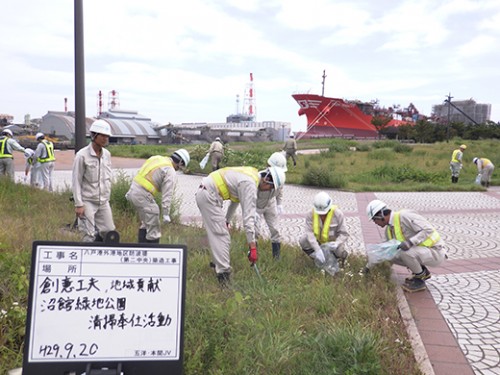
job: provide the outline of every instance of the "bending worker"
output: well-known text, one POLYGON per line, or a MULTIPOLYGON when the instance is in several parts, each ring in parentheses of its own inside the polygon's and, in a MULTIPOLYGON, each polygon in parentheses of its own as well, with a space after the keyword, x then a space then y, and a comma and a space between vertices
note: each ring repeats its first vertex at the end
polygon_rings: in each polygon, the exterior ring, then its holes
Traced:
POLYGON ((452 183, 456 183, 458 182, 458 178, 463 165, 462 160, 463 156, 463 152, 466 150, 467 146, 463 143, 459 148, 453 151, 452 156, 450 163, 451 177, 451 181, 452 183))
POLYGON ((187 150, 183 149, 179 149, 169 157, 158 155, 150 157, 142 166, 133 180, 130 188, 125 196, 127 200, 133 204, 137 211, 141 222, 138 235, 138 243, 159 243, 161 236, 160 209, 155 199, 156 194, 161 193, 161 204, 163 215, 163 223, 170 223, 171 219, 169 214, 176 181, 176 170, 183 169, 189 164, 190 156, 187 150))
POLYGON ((372 200, 367 207, 367 215, 369 219, 382 228, 386 226, 385 237, 386 241, 394 238, 401 242, 399 246, 400 251, 391 262, 406 267, 411 270, 412 276, 406 279, 402 287, 406 291, 412 292, 426 289, 425 280, 430 278, 431 274, 427 267, 433 267, 438 266, 443 262, 446 257, 446 250, 439 234, 427 220, 413 210, 403 210, 395 212, 388 208, 386 204, 379 200, 372 200))
POLYGON ((255 223, 257 191, 265 191, 281 187, 285 181, 285 173, 280 169, 272 166, 260 172, 254 167, 226 167, 213 172, 203 178, 196 194, 196 203, 201 213, 207 234, 213 262, 218 279, 223 287, 229 282, 231 270, 230 261, 230 244, 231 240, 229 230, 226 224, 226 217, 223 210, 223 201, 228 200, 241 203, 243 223, 249 250, 248 259, 252 265, 257 261, 258 257, 255 234, 255 223))
POLYGON ((217 136, 214 142, 213 141, 210 147, 208 152, 210 156, 211 160, 212 167, 212 171, 218 170, 219 168, 224 155, 224 147, 220 138, 218 137, 217 136))
POLYGON ((34 160, 36 172, 38 179, 39 187, 49 191, 53 191, 53 185, 52 181, 53 177, 53 172, 55 167, 55 163, 54 146, 52 142, 45 139, 45 135, 40 132, 35 135, 35 139, 39 142, 35 151, 34 160))
POLYGON ((13 150, 25 153, 25 148, 20 145, 17 141, 12 138, 14 133, 9 129, 4 129, 0 136, 0 176, 4 175, 9 177, 13 182, 15 179, 13 157, 13 150))
POLYGON ((303 251, 314 260, 317 265, 323 265, 326 261, 323 248, 332 253, 338 260, 341 267, 343 266, 348 254, 345 248, 345 242, 347 241, 348 235, 343 212, 334 204, 331 198, 326 192, 320 192, 314 197, 313 208, 306 218, 304 235, 299 239, 299 243, 303 251))
POLYGON ((30 179, 29 183, 32 187, 36 187, 38 186, 37 177, 38 179, 37 174, 36 167, 34 163, 34 157, 35 151, 30 148, 26 148, 24 153, 25 159, 25 171, 24 182, 27 183, 28 181, 28 175, 30 175, 30 179))
POLYGON ((293 161, 293 165, 296 166, 296 158, 297 144, 295 138, 294 140, 294 135, 290 135, 288 141, 287 139, 284 145, 283 150, 286 154, 286 158, 287 162, 290 157, 291 157, 293 161))
POLYGON ((495 167, 493 163, 489 159, 485 158, 480 158, 476 157, 473 159, 473 163, 476 164, 480 178, 481 185, 488 188, 490 185, 492 174, 494 170, 495 167))
POLYGON ((83 242, 103 241, 108 233, 115 230, 111 208, 109 203, 111 191, 112 178, 111 153, 105 148, 108 144, 111 133, 110 125, 104 120, 95 120, 90 127, 91 143, 77 152, 73 163, 72 180, 73 196, 76 215, 78 219, 78 229, 84 233, 83 242))

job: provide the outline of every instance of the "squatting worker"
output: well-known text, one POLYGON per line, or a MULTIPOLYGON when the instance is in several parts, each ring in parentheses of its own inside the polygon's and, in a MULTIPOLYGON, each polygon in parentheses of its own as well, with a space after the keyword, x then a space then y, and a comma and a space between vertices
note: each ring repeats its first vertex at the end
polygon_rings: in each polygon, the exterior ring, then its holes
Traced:
POLYGON ((207 232, 212 259, 219 282, 224 286, 229 282, 231 270, 230 261, 230 235, 223 209, 223 201, 228 200, 241 203, 243 223, 249 250, 248 257, 251 264, 255 263, 258 258, 255 235, 255 223, 257 190, 270 190, 274 187, 279 188, 284 182, 284 173, 272 167, 260 172, 254 167, 226 167, 213 172, 203 178, 196 194, 196 202, 202 216, 204 225, 207 232), (273 181, 273 175, 283 177, 283 181, 273 181))
POLYGON ((486 158, 482 158, 474 157, 473 162, 477 167, 478 173, 480 176, 480 181, 481 185, 487 188, 490 186, 492 174, 494 170, 495 167, 491 160, 486 158))
POLYGON ((439 234, 434 228, 423 216, 412 210, 402 210, 395 212, 388 208, 386 204, 379 200, 372 200, 367 207, 367 215, 369 219, 382 228, 386 226, 385 236, 386 240, 396 239, 402 243, 399 246, 400 251, 391 262, 402 266, 406 266, 412 273, 412 277, 406 279, 402 287, 406 291, 412 292, 426 289, 425 280, 430 278, 431 274, 427 267, 435 267, 440 265, 446 258, 446 250, 443 242, 439 234))
POLYGON ((39 187, 49 191, 53 191, 53 173, 55 166, 55 161, 54 146, 52 142, 46 139, 44 133, 38 132, 35 137, 38 142, 39 142, 35 151, 34 160, 36 173, 38 178, 39 187))
POLYGON ((334 204, 329 194, 325 192, 320 192, 315 195, 313 203, 313 208, 306 217, 304 235, 298 240, 302 250, 319 264, 323 264, 325 260, 324 254, 321 247, 325 245, 327 250, 338 259, 340 265, 343 266, 348 254, 345 248, 345 244, 348 238, 347 228, 343 211, 334 204))
POLYGON ((163 223, 170 223, 171 219, 169 214, 175 186, 176 182, 176 171, 184 168, 188 166, 191 157, 186 149, 179 149, 169 157, 158 155, 150 157, 142 166, 133 180, 130 188, 125 197, 137 210, 141 223, 138 235, 138 243, 159 243, 161 236, 160 209, 155 199, 155 195, 161 194, 161 210, 163 214, 163 223))
POLYGON ((450 163, 451 177, 451 182, 453 183, 457 183, 458 181, 459 175, 463 165, 462 159, 463 157, 463 153, 466 149, 468 147, 464 144, 463 144, 458 148, 453 151, 450 163))
POLYGON ((217 136, 214 142, 213 141, 210 147, 208 152, 210 156, 211 159, 212 171, 218 170, 219 168, 224 155, 224 147, 220 138, 218 137, 217 136))
POLYGON ((103 241, 107 233, 115 230, 111 208, 109 203, 111 191, 112 177, 111 153, 105 148, 108 144, 111 133, 110 125, 104 120, 95 120, 90 127, 91 143, 77 152, 73 163, 72 178, 73 195, 76 215, 78 219, 78 228, 84 233, 83 242, 103 241))
POLYGON ((9 129, 3 129, 0 138, 0 176, 8 176, 13 182, 15 179, 14 169, 13 154, 13 150, 25 153, 25 148, 20 145, 17 141, 13 139, 13 132, 9 129))

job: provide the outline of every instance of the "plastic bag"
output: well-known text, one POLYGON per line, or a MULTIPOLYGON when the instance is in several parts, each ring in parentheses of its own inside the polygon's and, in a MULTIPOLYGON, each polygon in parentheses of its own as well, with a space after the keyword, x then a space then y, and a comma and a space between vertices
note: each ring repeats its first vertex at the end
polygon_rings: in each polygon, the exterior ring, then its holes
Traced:
POLYGON ((209 158, 209 154, 208 152, 202 160, 201 160, 199 164, 201 169, 204 169, 205 168, 207 163, 208 163, 209 158))
POLYGON ((481 185, 481 174, 478 174, 475 179, 475 184, 477 185, 481 185))
POLYGON ((321 262, 315 258, 314 261, 316 266, 321 269, 328 273, 332 276, 336 274, 339 270, 340 269, 337 258, 336 257, 332 252, 328 250, 326 246, 321 246, 321 250, 324 254, 325 262, 321 262))
POLYGON ((395 239, 394 239, 378 244, 368 244, 366 252, 367 253, 368 261, 367 267, 369 268, 374 265, 386 261, 390 261, 401 251, 397 248, 401 242, 395 239))

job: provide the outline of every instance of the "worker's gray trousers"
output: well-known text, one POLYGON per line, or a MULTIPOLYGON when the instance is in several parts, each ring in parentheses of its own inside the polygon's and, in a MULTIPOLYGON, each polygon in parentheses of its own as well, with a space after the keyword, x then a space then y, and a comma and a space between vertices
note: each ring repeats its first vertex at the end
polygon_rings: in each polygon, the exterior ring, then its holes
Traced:
POLYGON ((202 216, 204 226, 207 233, 213 263, 215 264, 215 270, 217 274, 231 272, 230 259, 230 234, 226 224, 226 219, 223 207, 223 201, 219 194, 211 189, 200 186, 195 195, 196 202, 202 216))
POLYGON ((7 176, 12 180, 14 181, 14 175, 15 177, 14 170, 14 165, 13 158, 7 157, 9 158, 0 158, 0 176, 7 176))
POLYGON ((459 177, 460 172, 462 167, 462 164, 457 162, 450 162, 450 168, 452 177, 459 177))
POLYGON ((263 218, 269 229, 271 237, 271 242, 276 243, 281 243, 281 237, 278 228, 278 217, 276 201, 274 198, 271 203, 263 209, 257 209, 256 212, 255 229, 256 237, 261 237, 262 233, 261 225, 263 224, 261 219, 263 218))
POLYGON ((53 173, 55 166, 55 162, 47 162, 43 163, 37 163, 36 168, 36 173, 38 181, 39 187, 49 191, 53 191, 53 186, 52 181, 53 177, 53 173))
POLYGON ((400 251, 392 261, 392 263, 407 267, 415 274, 422 273, 422 265, 433 267, 439 266, 444 261, 446 252, 443 247, 436 247, 430 248, 419 246, 412 246, 408 251, 400 251))
POLYGON ((222 153, 217 151, 213 151, 215 152, 212 152, 211 159, 212 170, 215 171, 215 170, 219 169, 219 167, 223 157, 222 153))
POLYGON ((155 240, 161 238, 160 208, 156 202, 154 196, 139 185, 132 183, 131 187, 124 197, 134 206, 138 214, 141 224, 140 228, 146 228, 146 240, 155 240))
POLYGON ((491 182, 491 177, 494 170, 494 166, 493 164, 489 164, 489 165, 483 168, 481 174, 481 182, 483 185, 491 182))
POLYGON ((94 242, 98 233, 103 239, 109 231, 115 231, 115 226, 113 220, 111 208, 108 201, 100 205, 94 202, 84 201, 83 203, 85 215, 84 218, 78 220, 78 228, 83 234, 82 242, 94 242))

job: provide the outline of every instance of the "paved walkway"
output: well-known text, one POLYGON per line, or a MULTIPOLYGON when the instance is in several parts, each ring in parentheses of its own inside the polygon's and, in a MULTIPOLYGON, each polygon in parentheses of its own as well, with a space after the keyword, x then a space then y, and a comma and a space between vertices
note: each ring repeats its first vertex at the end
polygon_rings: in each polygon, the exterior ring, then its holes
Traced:
MULTIPOLYGON (((346 246, 353 252, 364 252, 366 244, 381 242, 382 231, 367 219, 364 208, 371 199, 381 199, 394 209, 409 208, 417 210, 432 222, 447 244, 449 259, 440 267, 431 269, 433 276, 427 283, 428 291, 409 294, 399 291, 401 313, 408 326, 416 356, 425 374, 446 375, 500 375, 500 188, 494 187, 487 192, 385 193, 352 193, 326 189, 338 206, 344 211, 350 237, 346 246)), ((303 232, 304 215, 311 209, 311 202, 319 189, 286 184, 284 202, 285 213, 281 217, 280 228, 285 241, 296 244, 298 238, 303 232)), ((180 174, 178 184, 183 188, 176 190, 182 200, 182 222, 201 226, 201 218, 193 198, 201 177, 180 174)), ((56 166, 55 185, 58 189, 70 188, 71 173, 67 165, 56 166)), ((117 159, 113 163, 123 173, 133 175, 141 164, 139 160, 117 159)), ((400 284, 409 273, 404 267, 394 266, 394 276, 400 284)), ((22 180, 22 167, 16 167, 16 179, 22 180)))

